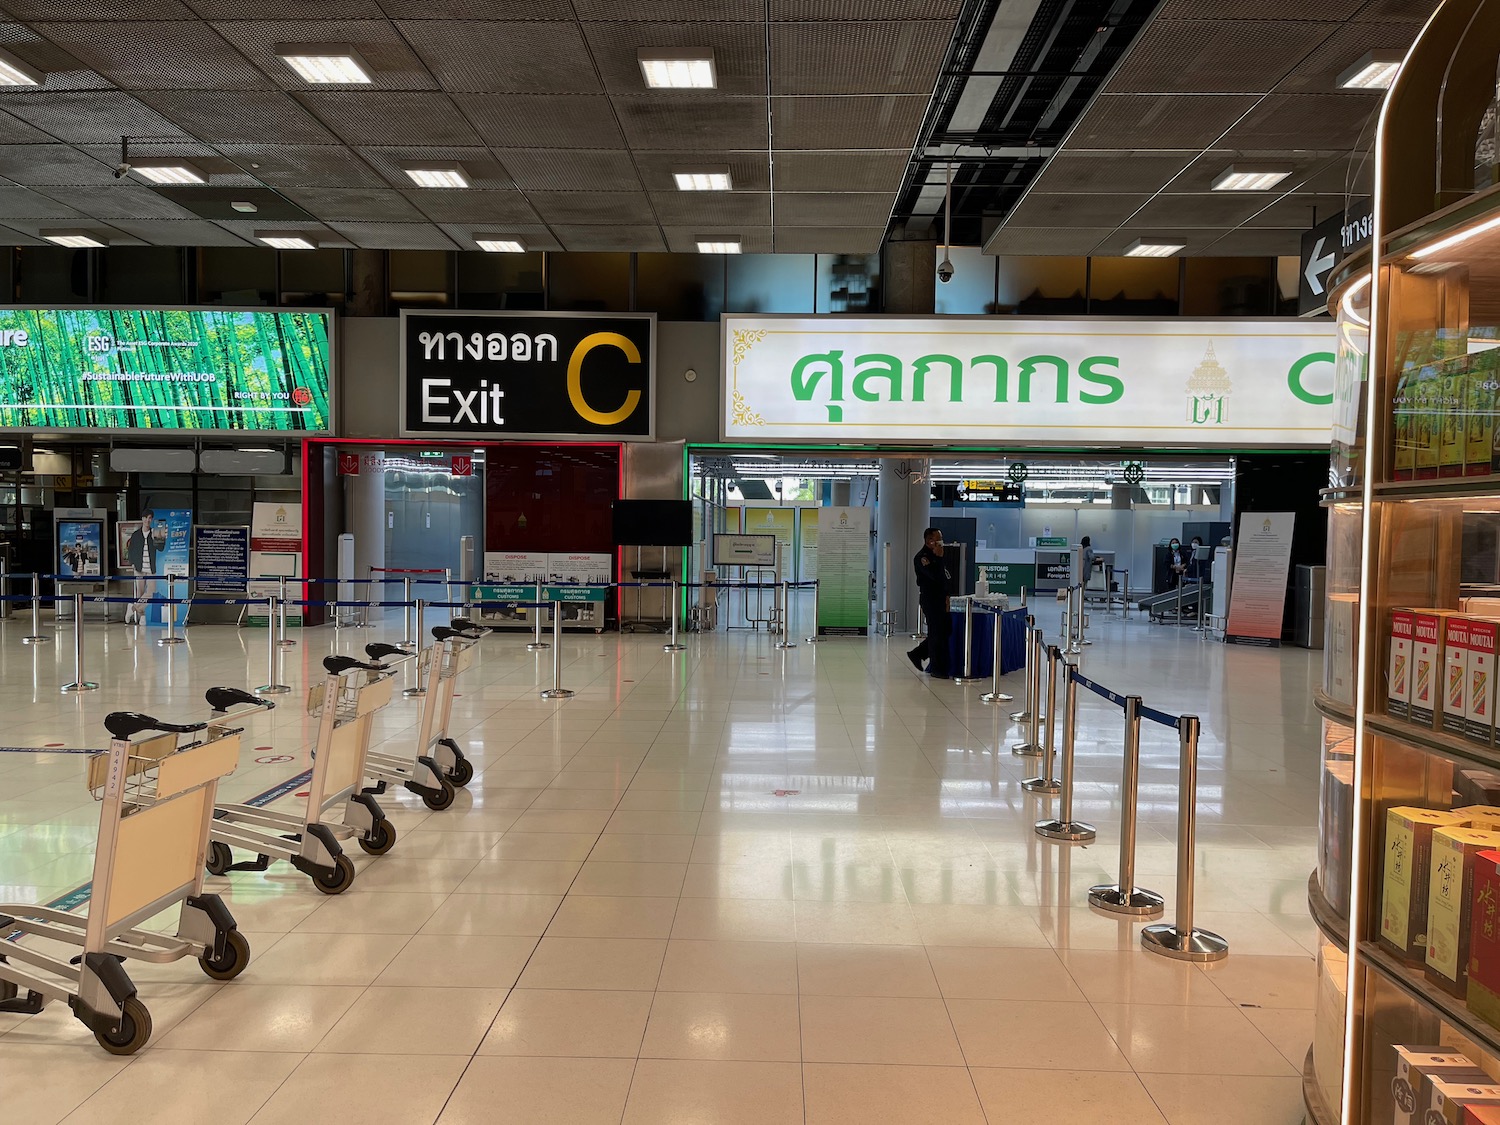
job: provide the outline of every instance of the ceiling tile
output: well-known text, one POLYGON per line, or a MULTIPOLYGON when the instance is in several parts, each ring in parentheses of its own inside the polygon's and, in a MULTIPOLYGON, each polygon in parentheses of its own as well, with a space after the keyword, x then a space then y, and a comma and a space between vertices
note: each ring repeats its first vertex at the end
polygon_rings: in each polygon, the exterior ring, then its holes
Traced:
POLYGON ((1113 148, 1126 138, 1136 150, 1205 148, 1216 143, 1221 135, 1257 103, 1252 95, 1194 95, 1190 94, 1118 95, 1107 92, 1098 96, 1067 139, 1068 148, 1113 148))
POLYGON ((140 96, 162 114, 196 137, 211 143, 253 143, 273 138, 281 144, 335 144, 338 138, 291 95, 275 91, 193 92, 146 92, 140 96))
POLYGON ((1037 255, 1060 256, 1089 255, 1101 240, 1113 233, 1114 227, 1085 227, 1077 226, 1042 228, 1033 228, 1005 225, 994 231, 984 248, 985 254, 1008 255, 1037 255))
POLYGON ((776 149, 837 149, 849 145, 853 138, 861 148, 878 149, 910 148, 914 142, 928 103, 927 96, 892 95, 861 97, 842 96, 807 98, 790 97, 773 99, 774 140, 776 149))
MULTIPOLYGON (((1330 93, 1339 91, 1337 77, 1367 52, 1373 50, 1407 50, 1415 38, 1419 26, 1412 23, 1377 22, 1373 23, 1360 21, 1336 27, 1318 48, 1297 63, 1276 88, 1280 92, 1330 93)), ((1374 103, 1380 101, 1383 91, 1347 91, 1351 96, 1362 97, 1374 103)))
POLYGON ((1100 240, 1092 253, 1097 257, 1123 257, 1131 244, 1140 238, 1169 237, 1184 243, 1183 256, 1196 256, 1205 253, 1210 245, 1220 237, 1220 230, 1181 230, 1163 231, 1158 229, 1133 227, 1115 231, 1100 240))
POLYGON ((1254 228, 1271 227, 1308 229, 1345 210, 1345 198, 1337 195, 1287 194, 1274 201, 1271 205, 1246 220, 1245 226, 1254 228))
POLYGON ((398 191, 391 189, 300 188, 286 191, 286 196, 323 222, 366 220, 400 222, 423 222, 428 218, 416 206, 398 191))
POLYGON ((206 23, 191 19, 177 22, 132 20, 105 22, 35 23, 36 31, 121 88, 132 90, 229 89, 266 89, 272 83, 206 23))
POLYGON ((1300 243, 1304 229, 1242 228, 1228 232, 1203 250, 1204 256, 1225 257, 1251 257, 1294 256, 1300 254, 1300 243))
POLYGON ((219 150, 266 184, 286 189, 298 187, 341 187, 348 188, 384 186, 388 182, 355 152, 340 145, 291 145, 253 143, 220 145, 219 150))
POLYGON ((1237 226, 1273 203, 1276 197, 1271 193, 1217 192, 1197 195, 1178 194, 1158 196, 1144 205, 1130 220, 1131 227, 1156 226, 1166 229, 1183 229, 1217 227, 1228 228, 1237 226))
POLYGON ((895 191, 899 189, 910 151, 902 149, 881 152, 817 151, 792 151, 778 152, 775 159, 775 185, 778 191, 895 191))
POLYGON ((1010 213, 1006 222, 1025 227, 1043 227, 1073 223, 1089 226, 1118 225, 1126 221, 1152 198, 1149 194, 1103 193, 1086 195, 1072 194, 1049 194, 1033 189, 1010 213))
POLYGON ((413 181, 402 167, 404 163, 420 160, 461 164, 472 189, 423 189, 425 194, 462 195, 466 190, 510 188, 511 184, 508 174, 487 149, 479 147, 382 147, 368 146, 355 150, 392 186, 402 189, 414 189, 413 181))
MULTIPOLYGON (((182 0, 202 18, 209 20, 237 21, 278 20, 317 21, 328 15, 329 8, 327 0, 182 0)), ((339 0, 338 13, 350 21, 383 19, 384 13, 379 0, 339 0)))
POLYGON ((778 232, 790 227, 885 227, 889 219, 894 199, 893 193, 794 193, 778 191, 774 195, 773 216, 778 232))
POLYGON ((39 186, 89 184, 104 184, 113 182, 112 163, 106 163, 66 145, 50 144, 46 145, 0 145, 0 176, 20 184, 39 186))
POLYGON ((770 17, 772 21, 918 20, 956 20, 962 6, 962 0, 770 0, 770 17))
POLYGON ((510 224, 498 227, 491 222, 440 223, 445 233, 461 248, 472 251, 476 249, 475 234, 499 234, 519 238, 527 250, 561 251, 563 247, 547 227, 539 224, 510 224))
MULTIPOLYGON (((40 189, 53 198, 81 213, 109 221, 125 218, 140 219, 186 219, 192 217, 189 213, 147 187, 121 181, 107 185, 94 185, 74 187, 52 187, 40 189)), ((12 214, 0 205, 0 214, 12 214)))
POLYGON ((154 219, 150 220, 121 219, 114 224, 120 230, 147 243, 162 246, 200 246, 245 245, 247 240, 215 223, 197 219, 169 220, 154 219))
MULTIPOLYGON (((718 95, 757 95, 763 98, 766 92, 765 24, 713 24, 701 23, 601 22, 584 24, 588 44, 607 91, 613 94, 647 94, 637 55, 638 48, 713 48, 718 95)), ((683 96, 664 92, 663 97, 683 96)))
POLYGON ((528 199, 544 221, 552 225, 562 224, 569 225, 654 224, 657 220, 648 196, 643 192, 537 192, 528 192, 528 199))
POLYGON ((25 92, 26 96, 0 98, 0 108, 59 140, 75 143, 118 142, 121 135, 163 137, 188 136, 182 129, 129 94, 121 91, 104 89, 71 91, 36 90, 25 92))
MULTIPOLYGON (((94 72, 57 45, 43 38, 26 25, 15 22, 0 22, 0 46, 44 74, 43 89, 51 90, 68 89, 103 89, 111 87, 108 80, 94 72)), ((33 91, 7 88, 6 93, 23 94, 33 91)))
POLYGON ((873 254, 878 252, 883 242, 886 228, 882 225, 877 227, 783 228, 778 227, 775 233, 775 250, 779 253, 830 253, 873 254))
POLYGON ((482 143, 476 132, 456 111, 448 96, 441 93, 342 91, 298 93, 297 97, 308 110, 348 144, 431 146, 477 145, 482 143))
POLYGON ((594 191, 639 191, 642 186, 629 151, 581 151, 508 149, 503 154, 506 167, 517 186, 524 190, 594 191))
POLYGON ((1335 148, 1347 147, 1359 137, 1378 111, 1379 102, 1357 94, 1272 94, 1264 98, 1222 139, 1223 146, 1244 149, 1283 150, 1335 148))
POLYGON ((575 22, 525 22, 402 20, 395 24, 446 90, 491 93, 597 93, 601 88, 581 32, 575 22))
POLYGON ((429 90, 438 88, 430 72, 388 20, 380 19, 357 19, 351 15, 349 19, 333 20, 260 20, 239 19, 215 20, 210 26, 260 69, 278 87, 302 92, 310 86, 275 54, 275 47, 282 42, 349 43, 367 64, 373 81, 360 90, 429 90))
POLYGON ((1101 150, 1074 150, 1065 148, 1053 155, 1037 178, 1033 190, 1049 193, 1107 193, 1114 192, 1153 193, 1160 189, 1194 160, 1197 151, 1147 153, 1101 150))
POLYGON ((407 199, 434 223, 511 223, 538 224, 540 220, 524 193, 513 190, 442 191, 413 189, 404 193, 407 199))
POLYGON ((771 195, 767 193, 739 192, 689 192, 672 191, 652 193, 653 206, 662 224, 678 226, 708 224, 723 226, 769 226, 771 222, 771 195))
POLYGON ((37 20, 109 20, 113 19, 158 20, 189 19, 195 14, 180 0, 7 0, 4 6, 10 14, 20 19, 37 20))
POLYGON ((430 224, 415 223, 340 222, 331 225, 335 233, 351 242, 357 247, 374 249, 451 250, 458 247, 440 228, 430 224))
MULTIPOLYGON (((770 173, 767 154, 763 152, 729 152, 706 151, 702 152, 641 152, 634 155, 645 188, 654 192, 676 191, 674 169, 686 167, 725 166, 730 169, 731 181, 735 191, 762 192, 770 190, 770 173)), ((777 180, 782 176, 782 157, 777 156, 777 180)))
MULTIPOLYGON (((390 19, 432 20, 490 20, 497 14, 497 0, 380 0, 380 6, 390 19)), ((573 9, 570 0, 505 0, 503 10, 505 17, 512 20, 568 20, 573 18, 573 9)))
POLYGON ((666 92, 646 95, 619 96, 612 99, 627 141, 635 149, 679 151, 766 148, 768 136, 765 98, 731 98, 666 92))
POLYGON ((1287 20, 1157 20, 1145 29, 1108 83, 1111 94, 1138 92, 1228 92, 1263 93, 1273 88, 1296 62, 1320 45, 1337 24, 1287 20))
POLYGON ((0 187, 0 213, 6 220, 30 218, 76 218, 82 213, 47 195, 21 187, 0 187))
POLYGON ((931 94, 953 30, 947 21, 876 22, 820 22, 773 24, 770 32, 773 94, 781 95, 895 93, 931 94))
POLYGON ((1166 0, 1157 17, 1157 21, 1173 21, 1183 19, 1197 19, 1223 21, 1237 21, 1249 18, 1321 21, 1342 21, 1352 16, 1367 0, 1320 0, 1315 5, 1303 0, 1260 0, 1251 7, 1242 0, 1166 0))
POLYGON ((662 252, 666 248, 659 230, 655 225, 636 225, 617 224, 606 226, 587 226, 553 225, 553 230, 565 249, 572 250, 602 252, 662 252))
MULTIPOLYGON (((43 144, 55 141, 51 134, 9 114, 0 113, 0 135, 5 145, 38 143, 43 144)), ((5 105, 6 99, 0 96, 0 106, 5 105)))
POLYGON ((773 238, 770 226, 756 227, 740 227, 706 230, 700 226, 679 227, 675 226, 664 226, 663 231, 666 237, 668 249, 675 253, 697 253, 697 242, 701 240, 735 238, 740 241, 743 254, 767 254, 773 251, 773 238))
POLYGON ((452 96, 460 110, 473 124, 487 144, 502 148, 595 149, 624 149, 625 142, 609 99, 602 96, 574 95, 485 95, 457 93, 452 96))
POLYGON ((573 6, 579 19, 589 21, 636 21, 670 23, 696 23, 745 22, 763 25, 765 18, 765 0, 633 0, 625 5, 616 0, 574 0, 573 6))

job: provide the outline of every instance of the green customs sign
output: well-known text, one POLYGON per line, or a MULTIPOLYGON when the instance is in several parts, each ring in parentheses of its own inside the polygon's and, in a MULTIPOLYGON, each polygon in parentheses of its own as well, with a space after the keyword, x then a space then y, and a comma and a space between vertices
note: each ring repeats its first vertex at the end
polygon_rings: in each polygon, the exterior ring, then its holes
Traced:
POLYGON ((331 313, 324 311, 243 311, 212 309, 62 309, 0 308, 0 427, 51 430, 326 433, 331 429, 331 313))

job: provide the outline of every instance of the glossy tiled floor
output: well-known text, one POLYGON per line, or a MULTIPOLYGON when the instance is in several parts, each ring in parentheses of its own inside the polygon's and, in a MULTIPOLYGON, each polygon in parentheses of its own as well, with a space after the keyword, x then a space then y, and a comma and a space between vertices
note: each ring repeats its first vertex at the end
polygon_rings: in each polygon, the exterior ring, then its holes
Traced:
MULTIPOLYGON (((898 642, 837 640, 778 653, 763 634, 703 635, 668 657, 658 637, 566 636, 563 675, 578 697, 556 705, 537 700, 552 657, 526 654, 523 637, 492 636, 456 703, 456 727, 480 773, 450 811, 433 814, 407 799, 386 801, 402 838, 385 858, 359 856, 356 886, 329 899, 287 868, 214 879, 255 948, 250 970, 228 986, 210 983, 192 963, 132 969, 156 1024, 152 1043, 131 1060, 108 1057, 62 1006, 35 1017, 0 1016, 0 1109, 7 1123, 345 1121, 353 1111, 387 1122, 653 1125, 1034 1122, 1292 1125, 1301 1120, 1298 1073, 1311 1033, 1314 931, 1304 907, 1314 843, 1317 727, 1307 696, 1319 654, 1224 648, 1182 631, 1097 616, 1086 673, 1163 709, 1203 716, 1199 920, 1233 942, 1230 960, 1207 969, 1167 962, 1139 950, 1136 926, 1089 912, 1086 888, 1113 876, 1119 839, 1120 714, 1087 694, 1080 712, 1078 814, 1099 826, 1098 844, 1070 849, 1038 840, 1029 827, 1053 805, 1019 789, 1027 763, 1008 752, 1018 732, 980 692, 915 676, 898 642)), ((122 625, 90 630, 90 673, 104 689, 77 700, 55 690, 72 675, 69 644, 29 651, 14 620, 0 631, 0 706, 11 745, 102 745, 102 714, 123 707, 188 718, 206 685, 264 682, 263 632, 203 626, 170 653, 122 625)), ((0 754, 0 901, 48 901, 89 879, 96 818, 76 757, 0 754)), ((1144 741, 1138 883, 1172 896, 1177 769, 1175 735, 1148 725, 1144 741)), ((252 726, 232 795, 259 793, 305 767, 312 725, 293 701, 252 726)), ((286 658, 288 682, 299 686, 336 637, 315 629, 286 658)), ((398 699, 380 717, 380 737, 405 748, 413 736, 417 705, 398 699)))

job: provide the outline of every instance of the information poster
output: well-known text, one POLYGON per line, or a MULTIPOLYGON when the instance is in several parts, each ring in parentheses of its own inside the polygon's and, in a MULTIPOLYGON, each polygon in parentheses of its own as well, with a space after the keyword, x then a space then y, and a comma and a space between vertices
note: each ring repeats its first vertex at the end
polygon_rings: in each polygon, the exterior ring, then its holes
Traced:
MULTIPOLYGON (((302 504, 260 502, 253 505, 250 533, 250 580, 247 584, 247 597, 261 599, 280 594, 280 578, 302 578, 302 504)), ((300 582, 287 582, 286 593, 288 599, 302 599, 305 595, 300 582)), ((302 622, 303 607, 289 605, 286 610, 288 622, 302 622)), ((252 607, 248 615, 252 621, 264 620, 264 614, 252 607)))
POLYGON ((61 519, 56 522, 57 574, 64 579, 98 578, 102 575, 103 521, 91 519, 87 520, 61 519))
POLYGON ((1291 513, 1242 513, 1236 542, 1232 592, 1225 640, 1234 643, 1278 647, 1281 642, 1295 515, 1291 513))
POLYGON ((781 562, 781 578, 792 581, 797 580, 795 562, 793 552, 796 509, 783 507, 754 508, 747 506, 744 510, 744 531, 748 534, 769 534, 775 536, 781 562))
POLYGON ((799 511, 798 530, 798 581, 811 581, 817 579, 818 527, 818 509, 802 507, 799 511))
POLYGON ((547 580, 550 556, 544 552, 504 551, 486 551, 484 555, 484 583, 474 588, 474 600, 487 603, 480 612, 484 619, 517 624, 532 622, 532 610, 515 606, 517 602, 532 602, 537 600, 537 583, 547 580))
MULTIPOLYGON (((191 535, 193 512, 189 509, 151 508, 155 574, 159 576, 171 575, 185 580, 191 572, 191 535)), ((170 607, 161 602, 153 602, 147 608, 146 620, 149 625, 166 625, 168 611, 174 612, 178 624, 185 624, 189 608, 186 604, 170 607)), ((175 582, 175 589, 170 588, 164 577, 158 577, 154 584, 154 596, 164 599, 174 594, 180 598, 188 597, 189 589, 187 581, 175 582)))
POLYGON ((713 536, 713 562, 715 566, 774 566, 777 538, 771 534, 720 533, 713 536))
POLYGON ((242 596, 247 592, 250 569, 250 528, 246 526, 215 526, 195 525, 193 530, 194 584, 196 593, 219 596, 242 596))
POLYGON ((817 628, 818 635, 869 635, 870 575, 871 509, 861 507, 825 507, 818 509, 819 590, 817 628))
POLYGON ((599 626, 613 571, 613 556, 608 553, 586 552, 485 552, 484 561, 484 583, 475 587, 474 599, 482 603, 481 616, 488 620, 523 625, 533 621, 532 610, 518 606, 519 602, 534 603, 538 598, 538 582, 542 601, 568 603, 562 611, 564 623, 592 623, 599 626))
POLYGON ((986 562, 980 561, 979 567, 991 594, 1001 593, 1013 597, 1019 597, 1023 591, 1033 588, 1036 584, 1037 569, 1034 561, 1028 562, 986 562))

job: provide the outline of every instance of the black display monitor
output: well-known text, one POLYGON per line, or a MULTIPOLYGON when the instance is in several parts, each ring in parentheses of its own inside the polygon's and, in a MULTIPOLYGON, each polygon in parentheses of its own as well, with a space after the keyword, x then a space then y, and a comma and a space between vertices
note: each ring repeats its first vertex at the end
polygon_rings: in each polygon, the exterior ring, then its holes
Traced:
POLYGON ((692 546, 692 519, 691 500, 639 500, 621 499, 614 502, 612 512, 613 539, 616 546, 692 546))

